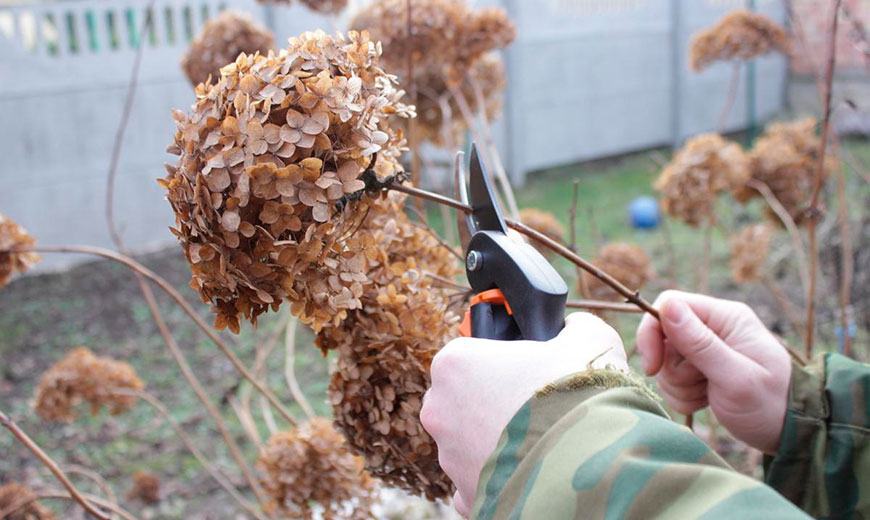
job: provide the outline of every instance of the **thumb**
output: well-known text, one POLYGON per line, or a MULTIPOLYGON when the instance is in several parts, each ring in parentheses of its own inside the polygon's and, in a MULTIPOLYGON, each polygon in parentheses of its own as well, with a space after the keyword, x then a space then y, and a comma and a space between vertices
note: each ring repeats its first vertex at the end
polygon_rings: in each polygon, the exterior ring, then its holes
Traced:
POLYGON ((674 349, 706 376, 709 381, 716 382, 728 374, 737 374, 745 365, 743 357, 727 345, 699 318, 685 302, 675 299, 664 302, 661 314, 662 318, 661 323, 668 346, 674 349))

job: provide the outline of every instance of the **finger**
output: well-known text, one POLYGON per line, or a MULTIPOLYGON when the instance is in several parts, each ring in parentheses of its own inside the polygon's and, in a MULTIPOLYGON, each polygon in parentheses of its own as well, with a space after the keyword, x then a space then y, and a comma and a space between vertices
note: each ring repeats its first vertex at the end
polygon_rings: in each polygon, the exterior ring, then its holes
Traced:
POLYGON ((752 362, 726 345, 712 330, 706 326, 686 303, 677 299, 665 301, 661 313, 663 330, 668 339, 668 345, 682 355, 712 382, 723 382, 723 378, 731 377, 744 371, 751 367, 752 362))
POLYGON ((665 340, 665 348, 664 361, 661 369, 658 375, 664 378, 672 384, 682 386, 688 386, 706 380, 705 376, 690 362, 674 348, 668 346, 668 342, 665 340))
POLYGON ((657 381, 661 390, 677 400, 687 402, 695 401, 707 398, 707 383, 706 381, 690 386, 679 386, 673 385, 662 379, 658 379, 657 381))
POLYGON ((664 345, 664 336, 659 321, 649 314, 645 314, 642 319, 636 333, 636 346, 641 355, 642 366, 647 375, 655 375, 662 368, 664 345))
POLYGON ((661 310, 669 301, 678 300, 682 301, 692 309, 696 316, 718 335, 724 335, 733 322, 733 313, 744 311, 748 309, 744 303, 730 300, 721 299, 706 295, 673 290, 668 290, 661 293, 654 303, 655 307, 661 310))
POLYGON ((663 391, 663 397, 670 408, 677 413, 684 415, 690 415, 708 406, 708 400, 705 398, 693 401, 683 401, 671 396, 663 391))
POLYGON ((456 510, 463 518, 467 518, 470 512, 470 508, 465 499, 463 499, 462 495, 459 491, 455 491, 453 499, 454 499, 454 506, 456 510))

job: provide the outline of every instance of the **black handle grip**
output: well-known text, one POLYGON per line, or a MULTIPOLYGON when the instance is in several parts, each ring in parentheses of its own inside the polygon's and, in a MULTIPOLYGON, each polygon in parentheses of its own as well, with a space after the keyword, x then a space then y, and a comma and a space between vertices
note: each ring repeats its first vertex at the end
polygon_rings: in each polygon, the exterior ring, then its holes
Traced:
POLYGON ((523 338, 517 323, 512 316, 507 313, 507 308, 503 305, 483 302, 473 305, 470 310, 471 326, 471 333, 472 337, 498 340, 519 340, 523 338))

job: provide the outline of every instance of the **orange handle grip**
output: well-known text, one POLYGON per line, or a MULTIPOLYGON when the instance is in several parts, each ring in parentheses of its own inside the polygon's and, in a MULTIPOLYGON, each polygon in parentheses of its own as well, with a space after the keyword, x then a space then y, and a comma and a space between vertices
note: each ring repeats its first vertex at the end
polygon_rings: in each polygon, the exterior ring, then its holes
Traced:
MULTIPOLYGON (((474 295, 470 301, 470 307, 482 303, 499 304, 505 306, 506 310, 509 315, 513 314, 509 304, 500 289, 491 289, 474 295)), ((459 332, 461 336, 467 337, 471 337, 471 314, 470 309, 465 312, 463 320, 460 325, 459 332)))

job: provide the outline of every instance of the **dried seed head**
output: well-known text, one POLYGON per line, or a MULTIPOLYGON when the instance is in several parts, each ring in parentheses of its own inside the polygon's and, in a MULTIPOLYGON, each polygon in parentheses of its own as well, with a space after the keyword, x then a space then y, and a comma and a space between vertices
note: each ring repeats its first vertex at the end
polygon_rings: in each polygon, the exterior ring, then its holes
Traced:
POLYGON ((248 14, 227 10, 206 22, 202 30, 192 43, 181 59, 181 66, 189 80, 194 86, 207 81, 209 77, 215 80, 220 77, 220 68, 234 62, 241 52, 249 55, 259 53, 264 55, 274 48, 274 38, 270 31, 253 20, 248 14))
MULTIPOLYGON (((461 114, 461 109, 455 97, 448 95, 448 87, 442 74, 435 74, 419 78, 419 84, 426 85, 425 92, 418 91, 416 106, 417 111, 416 128, 421 139, 429 141, 438 146, 445 146, 451 143, 461 142, 468 127, 465 119, 461 114)), ((505 67, 502 59, 498 53, 491 52, 484 55, 474 63, 459 84, 458 88, 471 110, 482 114, 489 123, 500 117, 503 105, 503 96, 507 83, 505 67)))
POLYGON ((411 117, 414 109, 401 103, 395 80, 378 66, 380 51, 364 32, 332 37, 319 30, 290 39, 288 48, 267 56, 240 55, 236 62, 221 69, 221 77, 215 85, 200 85, 191 113, 175 112, 177 131, 170 151, 180 155, 177 165, 167 167, 169 176, 161 180, 176 216, 176 234, 192 267, 192 286, 217 313, 215 326, 238 332, 241 318, 255 323, 258 315, 289 300, 292 312, 316 330, 330 322, 339 323, 349 310, 359 308, 363 287, 369 284, 366 248, 371 241, 370 232, 358 230, 369 209, 381 201, 363 194, 362 172, 369 166, 380 180, 403 173, 398 159, 405 146, 402 132, 393 127, 394 116, 411 117))
POLYGON ((377 501, 376 488, 372 479, 364 470, 362 459, 349 451, 344 438, 333 427, 329 419, 315 418, 291 431, 275 433, 260 452, 257 465, 262 472, 261 483, 272 500, 271 509, 293 518, 337 518, 360 519, 371 517, 371 507, 377 501))
POLYGON ((4 287, 15 272, 23 273, 40 260, 40 256, 32 252, 16 253, 12 250, 33 247, 35 243, 35 239, 27 233, 25 229, 12 220, 0 213, 0 288, 4 287))
POLYGON ((446 145, 443 131, 451 132, 450 140, 459 140, 467 127, 455 98, 450 94, 448 85, 455 85, 462 93, 473 111, 480 111, 491 121, 499 115, 506 81, 503 64, 498 54, 491 52, 509 45, 516 36, 516 29, 503 10, 495 8, 474 10, 463 0, 415 0, 411 4, 405 0, 377 0, 358 13, 349 24, 352 28, 369 31, 374 39, 380 41, 384 49, 384 62, 388 70, 407 75, 408 64, 412 62, 411 78, 403 83, 416 86, 417 97, 414 101, 421 116, 418 121, 422 137, 439 145, 446 145), (411 6, 411 20, 409 29, 407 5, 411 6))
POLYGON ((132 366, 124 362, 116 361, 110 358, 96 356, 87 347, 77 347, 44 373, 36 390, 35 401, 35 410, 39 416, 48 421, 71 422, 77 417, 76 405, 83 402, 89 403, 92 415, 96 413, 105 405, 113 416, 130 410, 135 404, 136 397, 126 392, 142 390, 145 384, 140 380, 132 366))
MULTIPOLYGON (((767 185, 798 225, 804 223, 806 210, 809 205, 817 171, 821 140, 815 133, 816 121, 812 117, 788 123, 771 123, 749 153, 751 178, 767 185)), ((753 189, 745 186, 734 194, 739 201, 744 202, 760 194, 753 189)), ((831 154, 827 154, 823 174, 825 178, 838 168, 838 162, 831 154)), ((769 215, 775 222, 780 221, 770 210, 769 215)))
MULTIPOLYGON (((642 248, 636 245, 625 243, 611 243, 602 247, 593 263, 597 267, 604 271, 631 290, 641 290, 655 275, 651 260, 642 248)), ((618 300, 622 297, 615 291, 590 273, 584 271, 580 274, 584 279, 589 290, 591 298, 602 300, 618 300)))
POLYGON ((160 502, 160 479, 156 474, 146 471, 136 471, 132 476, 132 486, 127 495, 128 500, 139 500, 147 504, 155 504, 160 502))
POLYGON ((3 516, 3 520, 54 520, 55 516, 50 510, 41 505, 38 501, 34 500, 36 496, 32 489, 25 485, 14 482, 8 482, 0 487, 0 511, 6 511, 20 504, 27 504, 16 509, 10 514, 3 516))
POLYGON ((773 229, 768 225, 764 224, 751 224, 743 228, 730 238, 731 259, 730 264, 732 276, 737 283, 748 283, 760 280, 764 274, 764 265, 767 258, 773 229))
POLYGON ((672 216, 678 218, 695 227, 708 222, 713 216, 716 198, 719 193, 726 190, 735 190, 744 185, 749 176, 749 160, 739 145, 727 141, 717 134, 702 134, 691 139, 679 150, 654 183, 654 188, 661 193, 663 208, 672 216))
MULTIPOLYGON (((565 232, 563 227, 557 218, 552 213, 535 208, 522 208, 519 213, 519 218, 522 223, 539 232, 558 243, 564 244, 564 238, 565 232)), ((529 240, 544 256, 552 256, 553 252, 549 249, 543 246, 538 245, 536 241, 529 240)))
POLYGON ((737 10, 728 14, 715 25, 696 34, 693 39, 690 51, 690 65, 693 70, 700 71, 716 61, 747 60, 766 54, 775 50, 785 53, 790 51, 790 41, 784 29, 775 22, 763 15, 745 10, 737 10))
POLYGON ((459 317, 451 310, 447 291, 433 286, 427 272, 450 278, 458 272, 455 260, 428 232, 415 226, 400 212, 384 212, 373 219, 377 244, 378 267, 372 275, 376 282, 365 291, 362 309, 353 311, 340 326, 324 328, 317 337, 317 344, 324 350, 338 350, 338 360, 328 389, 337 428, 344 433, 354 451, 364 456, 368 471, 388 484, 434 499, 448 497, 453 486, 438 465, 436 445, 422 427, 418 417, 423 395, 429 384, 429 367, 433 356, 456 332, 459 317))

